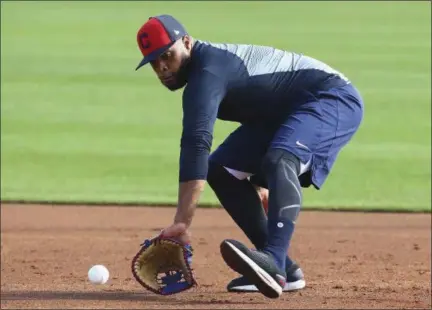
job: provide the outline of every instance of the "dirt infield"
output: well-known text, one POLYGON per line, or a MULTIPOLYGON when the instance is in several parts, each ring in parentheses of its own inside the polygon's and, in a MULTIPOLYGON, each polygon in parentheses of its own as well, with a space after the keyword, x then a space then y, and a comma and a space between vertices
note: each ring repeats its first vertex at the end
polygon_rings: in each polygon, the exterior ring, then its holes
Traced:
POLYGON ((246 308, 250 309, 303 308, 431 308, 430 276, 431 228, 430 214, 376 214, 321 212, 301 212, 290 253, 302 266, 306 275, 307 288, 299 292, 283 294, 278 300, 270 300, 258 293, 241 294, 226 293, 225 286, 236 274, 225 265, 219 254, 219 242, 225 238, 237 238, 250 244, 222 209, 198 209, 192 229, 195 254, 193 263, 200 286, 184 293, 168 297, 159 296, 146 292, 131 278, 130 261, 144 238, 151 237, 171 222, 174 208, 119 207, 109 207, 14 205, 3 204, 1 208, 1 308, 114 308, 118 309, 175 308, 246 308), (105 264, 111 272, 109 283, 97 287, 89 283, 86 277, 88 269, 92 264, 105 264))

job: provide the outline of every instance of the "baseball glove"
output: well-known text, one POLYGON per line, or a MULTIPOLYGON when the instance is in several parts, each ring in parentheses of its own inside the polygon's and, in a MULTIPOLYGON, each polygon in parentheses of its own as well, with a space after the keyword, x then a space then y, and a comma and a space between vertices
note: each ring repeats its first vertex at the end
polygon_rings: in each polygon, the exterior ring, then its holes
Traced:
POLYGON ((191 266, 193 251, 191 245, 182 245, 179 241, 172 239, 159 236, 152 239, 145 240, 140 250, 135 256, 132 261, 132 272, 136 280, 145 288, 157 294, 164 295, 169 295, 178 293, 187 290, 197 284, 191 266))

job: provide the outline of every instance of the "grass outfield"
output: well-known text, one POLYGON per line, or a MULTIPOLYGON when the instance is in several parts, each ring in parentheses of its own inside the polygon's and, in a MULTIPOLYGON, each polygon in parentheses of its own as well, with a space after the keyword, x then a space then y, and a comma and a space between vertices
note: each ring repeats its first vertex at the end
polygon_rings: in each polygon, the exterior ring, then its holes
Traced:
MULTIPOLYGON (((305 190, 305 207, 351 207, 430 210, 431 206, 431 71, 431 15, 429 2, 281 2, 78 2, 1 2, 1 200, 140 202, 172 203, 176 201, 179 145, 181 126, 181 92, 171 93, 160 86, 149 68, 134 72, 135 67, 141 58, 135 40, 137 28, 152 14, 168 13, 179 17, 193 36, 210 41, 264 44, 301 52, 324 61, 347 75, 362 92, 366 106, 364 123, 354 139, 342 153, 322 191, 305 190)), ((237 125, 217 121, 214 148, 237 125)), ((201 202, 212 203, 217 201, 208 186, 201 202)))

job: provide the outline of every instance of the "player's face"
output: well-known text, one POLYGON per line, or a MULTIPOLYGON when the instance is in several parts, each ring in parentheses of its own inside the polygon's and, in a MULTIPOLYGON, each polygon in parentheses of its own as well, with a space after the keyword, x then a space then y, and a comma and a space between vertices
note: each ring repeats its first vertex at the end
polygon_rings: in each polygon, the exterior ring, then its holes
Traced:
POLYGON ((152 67, 162 84, 169 89, 173 91, 181 88, 186 85, 186 68, 190 57, 191 43, 189 37, 184 37, 183 39, 179 40, 171 47, 154 61, 151 62, 152 67))

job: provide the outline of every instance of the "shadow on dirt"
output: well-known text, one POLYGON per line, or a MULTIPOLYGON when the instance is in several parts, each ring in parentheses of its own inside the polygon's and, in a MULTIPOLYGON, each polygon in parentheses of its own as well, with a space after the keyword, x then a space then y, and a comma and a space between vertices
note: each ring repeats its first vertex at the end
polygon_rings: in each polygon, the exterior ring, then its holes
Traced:
POLYGON ((198 300, 188 299, 187 301, 183 298, 177 298, 173 296, 164 296, 152 295, 144 293, 126 292, 76 292, 54 291, 15 291, 11 292, 1 292, 1 301, 26 300, 91 300, 98 301, 96 300, 115 301, 143 301, 170 304, 194 304, 198 305, 209 304, 259 304, 259 302, 247 301, 237 301, 225 299, 216 300, 214 297, 212 300, 206 300, 200 297, 195 298, 198 300))

